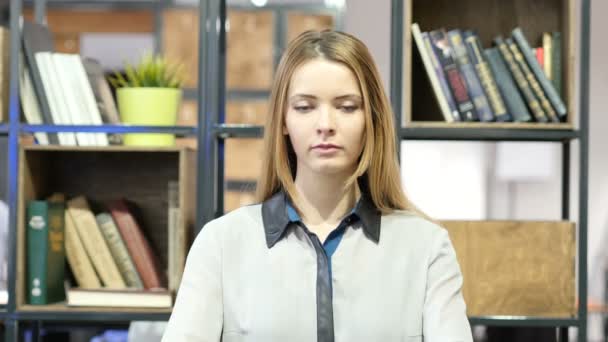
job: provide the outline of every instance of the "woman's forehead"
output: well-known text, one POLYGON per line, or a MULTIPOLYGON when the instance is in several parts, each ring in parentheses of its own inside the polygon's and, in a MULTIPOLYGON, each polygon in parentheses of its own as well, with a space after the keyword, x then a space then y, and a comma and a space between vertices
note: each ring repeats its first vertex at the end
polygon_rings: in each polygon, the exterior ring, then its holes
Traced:
POLYGON ((341 94, 339 95, 351 94, 360 95, 360 91, 358 81, 354 73, 345 65, 341 63, 332 61, 322 58, 316 58, 303 63, 296 68, 290 80, 289 91, 289 96, 300 94, 316 95, 321 94, 325 95, 332 94, 341 94))

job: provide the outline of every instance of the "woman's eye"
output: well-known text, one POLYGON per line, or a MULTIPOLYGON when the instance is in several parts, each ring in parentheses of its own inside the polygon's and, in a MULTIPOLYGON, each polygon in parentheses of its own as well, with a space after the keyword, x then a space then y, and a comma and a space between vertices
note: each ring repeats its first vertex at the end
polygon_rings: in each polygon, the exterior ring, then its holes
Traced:
POLYGON ((294 106, 294 108, 297 112, 307 112, 313 109, 313 107, 309 105, 298 105, 294 106))
POLYGON ((343 105, 345 106, 341 106, 341 110, 347 113, 351 113, 357 110, 359 108, 355 105, 343 105))

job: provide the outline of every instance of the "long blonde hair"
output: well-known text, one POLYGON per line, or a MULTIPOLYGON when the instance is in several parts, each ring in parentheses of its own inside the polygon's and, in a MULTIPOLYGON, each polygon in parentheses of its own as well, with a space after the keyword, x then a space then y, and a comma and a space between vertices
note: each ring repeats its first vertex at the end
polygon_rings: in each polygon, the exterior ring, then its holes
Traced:
POLYGON ((358 166, 352 176, 346 182, 347 187, 354 185, 358 180, 360 184, 365 184, 367 189, 360 189, 369 195, 377 209, 384 213, 389 213, 396 209, 419 212, 406 196, 402 188, 397 155, 394 117, 389 101, 383 88, 377 68, 368 49, 360 40, 349 34, 330 30, 308 31, 301 34, 289 44, 280 61, 271 91, 269 110, 264 131, 265 139, 265 155, 263 160, 261 176, 257 186, 258 201, 265 201, 277 192, 283 189, 292 200, 298 197, 294 182, 296 166, 296 157, 288 136, 283 134, 283 129, 287 104, 289 83, 294 72, 302 63, 315 58, 322 58, 345 65, 353 72, 357 79, 362 95, 365 120, 364 148, 360 157, 358 166))

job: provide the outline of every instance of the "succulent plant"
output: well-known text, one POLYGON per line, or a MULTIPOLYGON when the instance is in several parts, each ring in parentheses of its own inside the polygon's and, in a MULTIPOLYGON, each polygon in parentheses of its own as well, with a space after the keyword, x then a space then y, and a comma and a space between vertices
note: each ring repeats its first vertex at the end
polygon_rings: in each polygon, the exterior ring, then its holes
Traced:
POLYGON ((154 56, 149 54, 142 57, 142 59, 135 65, 125 62, 124 76, 121 72, 114 72, 114 75, 109 77, 109 81, 115 88, 134 87, 147 87, 170 88, 180 88, 184 81, 184 64, 170 63, 165 57, 158 55, 154 56))

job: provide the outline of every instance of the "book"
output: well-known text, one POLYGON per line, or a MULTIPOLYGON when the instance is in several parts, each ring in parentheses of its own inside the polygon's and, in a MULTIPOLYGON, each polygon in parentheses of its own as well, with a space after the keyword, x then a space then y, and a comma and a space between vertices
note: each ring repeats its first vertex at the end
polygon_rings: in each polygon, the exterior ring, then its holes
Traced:
POLYGON ((498 36, 494 40, 503 60, 505 61, 506 65, 518 88, 531 111, 535 120, 538 122, 547 122, 547 118, 536 97, 531 89, 529 84, 520 67, 513 57, 512 53, 502 37, 498 36))
POLYGON ((429 35, 433 49, 439 62, 442 67, 449 86, 463 121, 478 121, 479 119, 477 112, 469 96, 467 86, 461 73, 456 63, 453 58, 452 51, 445 32, 442 28, 441 30, 430 31, 429 35))
POLYGON ((118 228, 122 238, 132 258, 138 272, 143 282, 145 289, 165 288, 162 281, 159 263, 148 241, 145 237, 142 230, 130 209, 127 201, 123 199, 108 202, 107 207, 118 228))
POLYGON ((186 231, 183 222, 182 212, 179 206, 179 181, 168 181, 168 233, 169 237, 168 274, 168 287, 171 292, 176 292, 179 287, 185 266, 187 246, 186 245, 186 231))
POLYGON ((486 95, 473 65, 471 62, 460 30, 456 29, 448 32, 448 38, 457 64, 460 69, 466 83, 469 95, 474 105, 480 120, 487 122, 495 120, 494 114, 487 99, 486 95))
POLYGON ((538 63, 541 68, 542 69, 544 65, 544 50, 542 47, 538 47, 533 49, 534 55, 538 63))
POLYGON ((562 41, 560 32, 557 31, 552 33, 551 38, 552 45, 551 62, 552 83, 553 83, 557 93, 561 96, 563 94, 562 73, 562 41))
POLYGON ((80 288, 101 288, 101 282, 95 272, 94 267, 87 253, 83 243, 78 234, 76 226, 71 216, 66 211, 65 216, 65 248, 68 264, 80 288))
POLYGON ((95 218, 84 196, 77 196, 67 202, 67 211, 74 221, 76 229, 88 255, 91 260, 96 271, 99 275, 105 287, 112 288, 126 288, 126 285, 121 275, 102 234, 95 218))
POLYGON ((527 122, 533 119, 512 77, 511 76, 505 61, 504 61, 497 47, 489 48, 484 50, 489 66, 496 80, 497 85, 503 97, 509 115, 512 121, 519 122, 527 122))
MULTIPOLYGON (((111 124, 116 125, 120 124, 120 118, 112 92, 101 65, 96 59, 86 57, 82 57, 82 63, 92 90, 103 124, 111 124)), ((108 134, 108 140, 111 145, 122 145, 122 134, 108 134)))
POLYGON ((96 215, 96 219, 102 233, 109 247, 111 253, 118 267, 120 272, 128 287, 139 289, 143 289, 143 284, 132 260, 111 215, 105 211, 96 215))
POLYGON ((471 62, 475 68, 482 86, 488 99, 496 121, 505 122, 511 119, 508 114, 507 109, 499 90, 494 77, 486 60, 481 43, 477 35, 470 31, 465 31, 464 34, 465 43, 471 62))
POLYGON ((97 104, 103 122, 111 124, 120 124, 120 120, 117 108, 112 93, 111 89, 104 75, 104 72, 102 67, 98 60, 87 57, 82 57, 82 63, 83 65, 97 104))
POLYGON ((27 202, 27 255, 28 299, 30 305, 43 305, 65 300, 63 289, 65 255, 64 246, 64 204, 60 202, 54 202, 42 200, 32 200, 27 202))
POLYGON ((544 32, 542 36, 543 58, 543 69, 546 76, 549 80, 553 81, 552 64, 552 60, 551 58, 553 53, 552 42, 552 38, 550 32, 544 32))
POLYGON ((422 33, 422 38, 429 57, 439 81, 443 95, 444 95, 447 101, 453 121, 462 121, 460 114, 457 107, 443 70, 438 60, 435 52, 432 46, 429 35, 426 31, 422 33))
MULTIPOLYGON (((38 68, 43 89, 42 96, 39 92, 38 98, 45 97, 48 104, 53 124, 62 125, 69 125, 73 124, 71 117, 64 102, 63 96, 56 69, 52 57, 52 52, 44 51, 42 52, 37 52, 34 57, 35 62, 38 68)), ((83 146, 88 144, 85 136, 81 135, 77 135, 71 132, 58 133, 59 142, 61 145, 72 146, 78 145, 78 139, 83 146)))
POLYGON ((434 68, 424 42, 421 31, 417 23, 412 23, 412 32, 419 54, 424 66, 436 99, 443 116, 446 122, 454 122, 454 116, 452 115, 450 107, 442 89, 439 79, 434 68))
POLYGON ((148 290, 144 291, 135 289, 88 289, 74 288, 66 281, 65 289, 67 305, 73 307, 105 307, 128 308, 157 308, 159 309, 172 307, 172 296, 170 292, 165 290, 148 290))
MULTIPOLYGON (((25 59, 32 81, 32 85, 34 90, 42 118, 45 124, 54 124, 46 94, 42 81, 39 69, 35 57, 36 53, 42 51, 53 51, 53 41, 51 33, 45 26, 25 20, 22 23, 22 40, 25 59)), ((48 133, 49 144, 60 144, 59 136, 64 137, 64 133, 60 134, 54 133, 48 133)))
MULTIPOLYGON (((19 83, 20 89, 19 93, 23 114, 28 124, 32 124, 39 125, 44 123, 36 93, 34 89, 32 80, 29 68, 25 62, 23 50, 20 51, 19 76, 19 83)), ((33 134, 38 144, 49 145, 52 139, 50 137, 47 133, 37 132, 33 134)), ((58 144, 57 136, 54 135, 55 140, 53 143, 58 144)))
MULTIPOLYGON (((80 98, 83 110, 82 115, 87 117, 86 121, 92 125, 102 125, 103 123, 99 109, 91 85, 89 81, 80 55, 74 54, 68 54, 66 57, 70 64, 70 70, 65 70, 72 73, 76 86, 73 93, 80 98)), ((98 146, 108 146, 109 144, 107 135, 104 133, 95 133, 94 137, 95 144, 98 146)))
POLYGON ((565 122, 566 113, 566 109, 565 105, 558 94, 553 85, 545 75, 541 67, 532 52, 528 42, 520 27, 516 27, 512 32, 513 39, 516 43, 523 56, 532 72, 541 89, 541 93, 545 95, 553 110, 555 111, 546 111, 550 113, 555 113, 555 120, 559 121, 560 119, 565 122))
MULTIPOLYGON (((67 54, 59 53, 44 52, 37 54, 36 59, 45 58, 46 66, 50 72, 50 75, 45 75, 44 67, 42 75, 44 85, 45 77, 49 77, 48 83, 53 87, 49 91, 53 93, 54 98, 49 99, 51 106, 51 111, 54 118, 62 118, 55 120, 65 124, 86 125, 90 123, 85 114, 85 108, 81 105, 82 97, 75 93, 79 85, 75 84, 72 72, 72 67, 69 62, 67 54)), ((79 146, 96 146, 95 136, 94 133, 74 132, 79 146)))
POLYGON ((538 100, 545 114, 550 121, 555 122, 559 122, 557 115, 544 93, 539 83, 529 66, 521 51, 512 38, 506 38, 505 42, 511 51, 515 61, 520 67, 534 94, 538 100))

